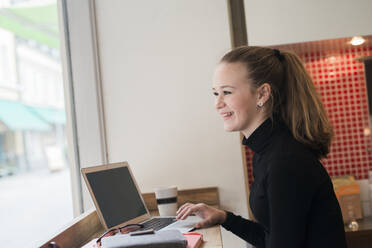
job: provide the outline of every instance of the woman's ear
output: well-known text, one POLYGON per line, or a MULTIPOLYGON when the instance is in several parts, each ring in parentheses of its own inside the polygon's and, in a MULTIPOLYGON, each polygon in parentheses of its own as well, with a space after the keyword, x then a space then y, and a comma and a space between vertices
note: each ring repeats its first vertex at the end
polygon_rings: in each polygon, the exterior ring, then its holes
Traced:
POLYGON ((257 100, 263 104, 264 104, 269 100, 271 93, 271 87, 269 83, 263 83, 257 90, 257 95, 258 99, 257 100))

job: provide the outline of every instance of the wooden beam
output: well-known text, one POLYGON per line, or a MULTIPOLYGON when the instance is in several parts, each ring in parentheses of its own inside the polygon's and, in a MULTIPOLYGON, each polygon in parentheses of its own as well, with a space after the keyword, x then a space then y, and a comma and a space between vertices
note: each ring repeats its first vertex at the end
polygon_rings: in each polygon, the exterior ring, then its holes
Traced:
POLYGON ((244 2, 243 0, 228 0, 228 5, 230 29, 231 43, 233 48, 234 48, 248 44, 247 35, 247 31, 245 19, 244 2))

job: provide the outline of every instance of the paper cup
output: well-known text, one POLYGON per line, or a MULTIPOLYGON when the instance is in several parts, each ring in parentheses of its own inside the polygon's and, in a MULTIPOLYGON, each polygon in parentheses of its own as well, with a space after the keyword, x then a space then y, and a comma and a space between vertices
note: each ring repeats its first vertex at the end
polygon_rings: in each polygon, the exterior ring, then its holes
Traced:
POLYGON ((174 216, 176 215, 177 207, 178 207, 177 202, 177 187, 173 186, 171 187, 163 188, 159 188, 155 189, 155 194, 157 202, 157 204, 160 216, 174 216))

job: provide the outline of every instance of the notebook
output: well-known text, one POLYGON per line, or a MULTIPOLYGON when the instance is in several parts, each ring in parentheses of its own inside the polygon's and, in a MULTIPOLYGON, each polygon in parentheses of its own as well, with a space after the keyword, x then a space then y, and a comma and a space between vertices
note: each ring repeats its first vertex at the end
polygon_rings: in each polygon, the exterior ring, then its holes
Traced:
POLYGON ((176 220, 174 216, 166 217, 152 217, 149 212, 145 204, 138 186, 128 163, 126 162, 116 163, 90 167, 81 169, 82 174, 95 206, 102 225, 107 229, 114 228, 129 224, 136 223, 144 224, 146 229, 150 222, 166 222, 164 225, 153 229, 158 230, 176 229, 184 233, 193 230, 196 224, 201 221, 201 218, 196 216, 190 216, 184 220, 176 220))
POLYGON ((130 234, 118 235, 103 238, 101 242, 103 248, 187 248, 187 240, 182 234, 182 233, 177 230, 161 230, 151 234, 131 236, 130 234))

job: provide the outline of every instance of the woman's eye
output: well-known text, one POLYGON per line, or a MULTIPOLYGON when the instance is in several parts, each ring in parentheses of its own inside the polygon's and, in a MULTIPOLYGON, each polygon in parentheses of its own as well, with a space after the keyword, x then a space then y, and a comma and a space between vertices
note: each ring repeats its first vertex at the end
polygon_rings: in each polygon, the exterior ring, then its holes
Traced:
POLYGON ((218 93, 217 92, 213 92, 214 97, 215 96, 218 96, 218 93))
POLYGON ((229 91, 223 91, 224 95, 228 95, 232 93, 229 91))

